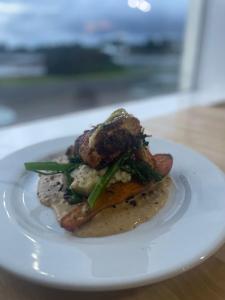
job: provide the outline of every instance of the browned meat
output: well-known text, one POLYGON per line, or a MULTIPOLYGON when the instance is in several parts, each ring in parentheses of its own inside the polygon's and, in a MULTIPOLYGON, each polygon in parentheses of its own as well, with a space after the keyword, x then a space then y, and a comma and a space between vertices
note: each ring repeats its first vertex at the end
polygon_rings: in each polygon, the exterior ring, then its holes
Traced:
POLYGON ((92 130, 86 131, 75 141, 74 150, 74 154, 79 155, 86 164, 93 168, 101 168, 105 166, 113 161, 119 156, 123 153, 138 146, 140 142, 140 137, 142 130, 139 120, 131 115, 122 115, 117 117, 110 122, 101 124, 92 130))
MULTIPOLYGON (((94 217, 98 213, 102 210, 108 207, 122 202, 140 193, 145 189, 148 188, 148 190, 155 188, 156 182, 152 181, 147 186, 143 184, 133 181, 126 183, 117 183, 113 185, 102 194, 99 198, 94 209, 90 210, 88 206, 87 202, 82 203, 75 206, 73 210, 66 215, 61 219, 61 226, 70 231, 74 231, 94 217)), ((172 156, 168 154, 158 154, 153 156, 155 160, 156 170, 163 176, 167 176, 171 169, 172 168, 173 160, 172 156)))

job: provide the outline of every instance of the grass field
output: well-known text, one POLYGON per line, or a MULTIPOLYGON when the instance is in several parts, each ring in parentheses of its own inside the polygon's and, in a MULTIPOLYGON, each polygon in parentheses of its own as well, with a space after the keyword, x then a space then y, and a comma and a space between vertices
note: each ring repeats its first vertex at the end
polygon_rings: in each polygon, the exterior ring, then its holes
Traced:
POLYGON ((0 84, 7 84, 11 85, 16 84, 30 84, 52 82, 60 81, 77 80, 88 79, 88 80, 105 78, 112 79, 119 76, 131 76, 137 72, 135 70, 125 69, 121 69, 119 70, 114 70, 102 72, 95 72, 83 74, 77 74, 70 76, 54 76, 46 75, 34 77, 16 77, 4 78, 0 78, 0 84))

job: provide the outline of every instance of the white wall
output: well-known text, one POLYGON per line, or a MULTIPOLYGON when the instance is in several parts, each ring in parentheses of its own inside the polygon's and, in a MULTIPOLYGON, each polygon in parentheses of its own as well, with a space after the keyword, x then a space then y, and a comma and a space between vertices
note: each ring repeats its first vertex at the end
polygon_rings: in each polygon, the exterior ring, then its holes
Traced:
POLYGON ((190 9, 188 21, 182 68, 181 73, 181 88, 185 89, 216 90, 225 90, 225 0, 190 0, 190 9))
POLYGON ((206 0, 189 0, 188 13, 187 20, 185 37, 184 42, 182 63, 181 67, 180 86, 181 90, 189 90, 195 88, 196 82, 196 77, 197 71, 199 67, 199 57, 203 32, 203 25, 205 17, 206 0))
POLYGON ((214 88, 225 89, 225 0, 208 0, 206 12, 206 17, 204 27, 204 31, 202 39, 201 51, 199 59, 199 68, 197 76, 197 87, 201 89, 210 89, 214 88))

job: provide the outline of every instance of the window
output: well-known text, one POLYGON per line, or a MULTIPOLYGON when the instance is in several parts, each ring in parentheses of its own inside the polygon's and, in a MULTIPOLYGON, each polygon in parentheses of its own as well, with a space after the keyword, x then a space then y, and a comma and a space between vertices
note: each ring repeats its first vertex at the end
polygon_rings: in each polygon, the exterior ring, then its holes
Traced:
POLYGON ((170 93, 178 90, 179 84, 179 72, 183 46, 188 0, 108 0, 104 1, 84 0, 20 0, 4 1, 0 0, 0 126, 37 119, 124 101, 136 101, 146 97, 170 93))

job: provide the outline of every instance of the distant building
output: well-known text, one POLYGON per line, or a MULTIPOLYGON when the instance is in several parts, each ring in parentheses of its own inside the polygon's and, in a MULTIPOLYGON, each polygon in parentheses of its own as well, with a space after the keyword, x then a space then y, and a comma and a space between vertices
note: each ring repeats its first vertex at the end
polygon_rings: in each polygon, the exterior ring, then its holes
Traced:
POLYGON ((46 74, 46 70, 44 58, 44 55, 39 53, 31 53, 7 52, 4 52, 0 53, 0 78, 20 77, 35 76, 35 77, 40 76, 46 74))
POLYGON ((143 51, 146 45, 140 45, 136 48, 140 51, 133 51, 135 46, 120 42, 109 42, 102 45, 101 51, 111 57, 113 63, 120 66, 128 67, 132 67, 151 68, 155 65, 160 66, 163 64, 169 65, 174 64, 174 60, 177 60, 177 51, 173 50, 172 48, 168 51, 164 53, 158 51, 152 52, 150 47, 147 51, 143 51))

